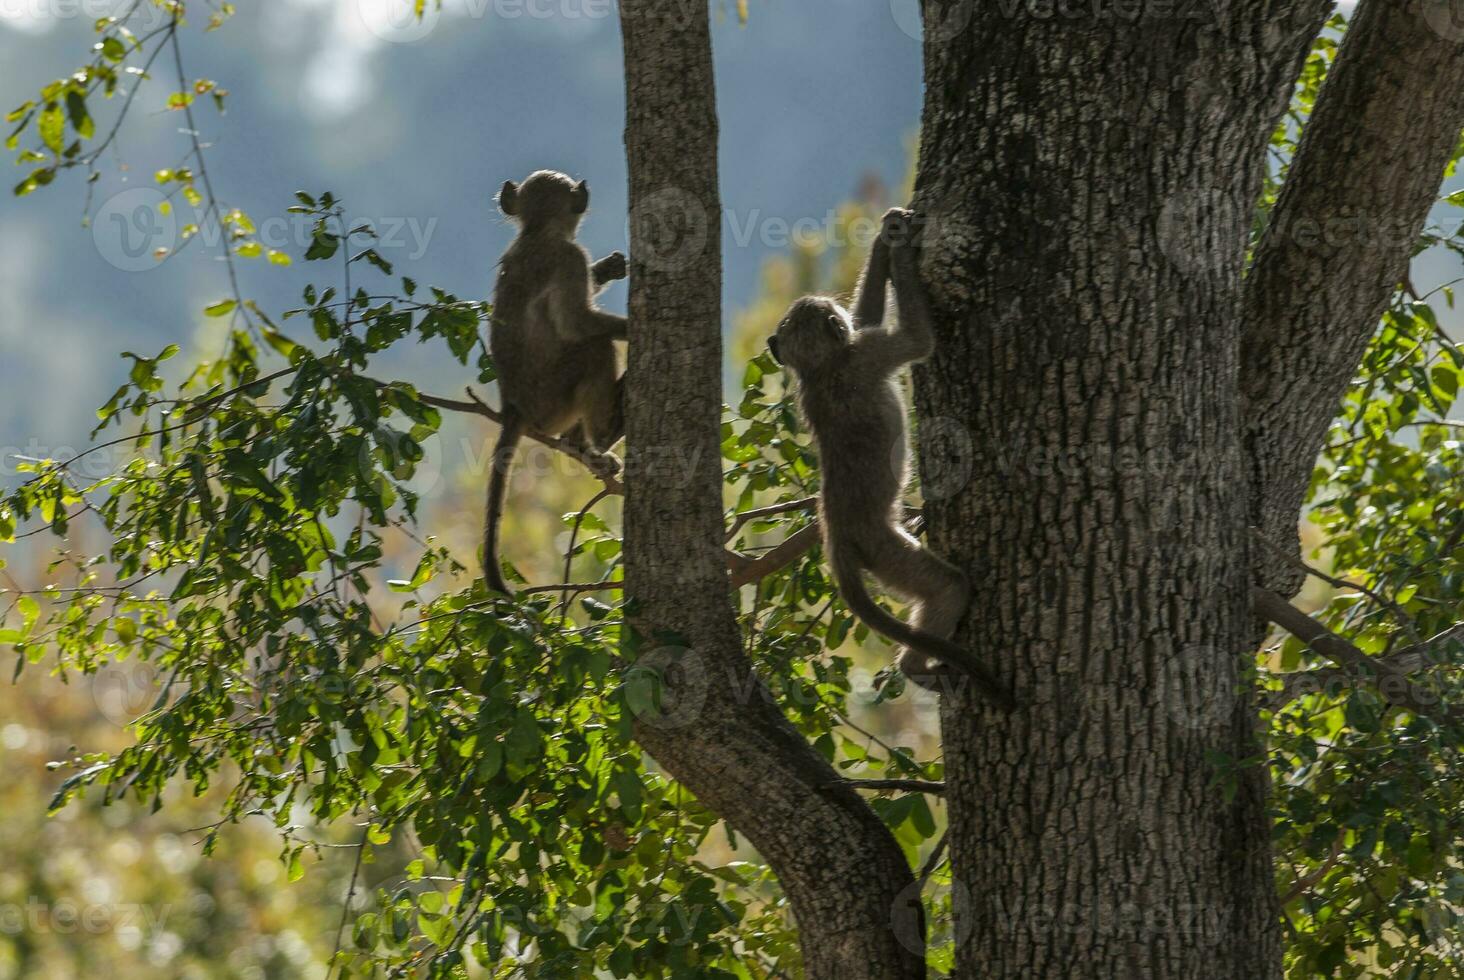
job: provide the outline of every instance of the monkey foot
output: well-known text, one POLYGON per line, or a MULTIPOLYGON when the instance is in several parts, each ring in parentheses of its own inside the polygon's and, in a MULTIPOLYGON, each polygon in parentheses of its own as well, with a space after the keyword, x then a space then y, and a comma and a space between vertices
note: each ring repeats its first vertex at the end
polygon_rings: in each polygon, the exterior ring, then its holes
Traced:
POLYGON ((908 681, 922 688, 944 695, 949 695, 960 686, 971 682, 964 673, 938 660, 930 658, 912 650, 902 649, 896 659, 896 665, 908 681))
POLYGON ((586 453, 584 457, 585 464, 595 476, 601 479, 609 479, 619 475, 622 468, 621 461, 614 455, 610 453, 586 453))

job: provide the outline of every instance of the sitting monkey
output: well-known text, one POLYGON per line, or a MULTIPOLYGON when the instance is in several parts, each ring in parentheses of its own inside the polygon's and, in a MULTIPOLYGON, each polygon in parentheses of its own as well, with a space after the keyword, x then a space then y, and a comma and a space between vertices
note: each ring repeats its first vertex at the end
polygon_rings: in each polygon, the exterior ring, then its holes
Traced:
POLYGON ((511 595, 498 560, 499 533, 509 470, 517 444, 526 432, 566 437, 592 469, 601 475, 614 475, 620 464, 608 451, 623 435, 621 385, 613 341, 626 338, 626 318, 597 309, 592 299, 609 281, 626 277, 626 257, 617 251, 594 263, 574 238, 589 201, 589 187, 560 173, 540 169, 519 185, 506 180, 498 197, 501 211, 519 224, 519 233, 501 258, 495 288, 489 341, 502 399, 503 425, 493 456, 487 496, 483 564, 487 584, 495 591, 511 595))
POLYGON ((1005 690, 971 652, 950 641, 969 602, 969 583, 960 571, 924 547, 901 526, 900 495, 908 479, 905 410, 895 376, 905 364, 923 360, 933 352, 934 338, 926 296, 918 275, 918 250, 912 243, 911 211, 891 209, 871 250, 852 315, 832 299, 812 295, 793 303, 768 343, 771 355, 796 375, 798 403, 815 438, 822 474, 819 508, 825 551, 841 594, 851 610, 871 628, 904 645, 895 661, 903 673, 921 686, 939 690, 938 677, 954 667, 972 678, 983 695, 1000 704, 1009 704, 1005 690), (866 570, 898 594, 914 601, 913 626, 896 619, 872 600, 861 577, 866 570), (887 278, 892 280, 899 312, 895 327, 883 328, 887 278))

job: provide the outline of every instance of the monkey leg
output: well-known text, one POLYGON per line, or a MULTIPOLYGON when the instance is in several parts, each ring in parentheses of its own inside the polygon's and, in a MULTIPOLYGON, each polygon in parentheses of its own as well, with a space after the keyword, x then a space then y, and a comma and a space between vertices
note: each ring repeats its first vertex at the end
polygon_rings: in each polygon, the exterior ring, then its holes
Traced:
POLYGON ((903 530, 891 527, 875 547, 866 550, 871 562, 870 570, 887 588, 915 603, 912 622, 919 630, 947 639, 954 633, 969 602, 970 587, 965 575, 948 562, 936 555, 903 530))
MULTIPOLYGON (((970 601, 970 585, 964 574, 946 561, 927 549, 902 529, 890 527, 877 543, 866 552, 871 558, 870 570, 887 588, 913 602, 912 625, 921 631, 942 638, 948 638, 953 635, 970 601)), ((912 681, 926 688, 937 690, 960 677, 960 673, 912 649, 902 648, 897 656, 896 665, 912 681)))
POLYGON ((623 378, 614 378, 613 369, 611 375, 587 379, 577 394, 577 400, 581 408, 581 421, 566 438, 594 472, 601 477, 617 475, 621 462, 608 450, 624 436, 623 398, 623 378))
POLYGON ((612 376, 608 383, 597 384, 589 394, 586 413, 583 423, 589 443, 601 451, 608 451, 624 437, 624 378, 612 376))

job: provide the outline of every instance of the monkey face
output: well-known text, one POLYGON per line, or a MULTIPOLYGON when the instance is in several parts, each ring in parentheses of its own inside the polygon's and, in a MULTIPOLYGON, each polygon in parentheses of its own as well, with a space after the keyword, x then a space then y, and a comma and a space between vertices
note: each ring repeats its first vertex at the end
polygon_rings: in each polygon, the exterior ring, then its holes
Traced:
POLYGON ((850 343, 852 332, 847 313, 837 303, 822 297, 804 297, 793 304, 768 342, 769 350, 775 360, 797 372, 815 369, 850 343))
POLYGON ((576 182, 564 174, 547 170, 541 170, 531 174, 521 185, 506 180, 499 194, 499 205, 504 214, 519 221, 520 225, 525 229, 553 224, 561 225, 565 231, 572 233, 576 230, 580 219, 587 209, 589 201, 589 191, 586 181, 576 182))

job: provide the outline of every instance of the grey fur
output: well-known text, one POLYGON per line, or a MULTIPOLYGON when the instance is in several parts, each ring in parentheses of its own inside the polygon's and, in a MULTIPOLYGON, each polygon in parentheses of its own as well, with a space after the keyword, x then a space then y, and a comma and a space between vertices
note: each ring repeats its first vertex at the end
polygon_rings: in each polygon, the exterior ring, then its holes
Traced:
POLYGON ((831 298, 803 297, 791 306, 768 345, 773 355, 796 374, 799 405, 815 437, 822 470, 820 514, 825 550, 841 594, 852 611, 874 630, 904 644, 896 660, 903 674, 922 686, 940 690, 940 680, 953 666, 972 679, 983 694, 999 704, 1009 704, 1008 694, 973 654, 950 640, 969 602, 970 585, 962 572, 924 547, 902 527, 899 500, 909 476, 905 407, 895 380, 902 366, 926 359, 935 349, 927 298, 918 275, 918 254, 909 210, 891 209, 873 246, 854 304, 853 317, 831 298), (897 619, 873 602, 861 578, 868 571, 891 590, 915 602, 912 626, 897 619), (894 327, 883 327, 887 278, 893 282, 899 316, 894 327))
POLYGON ((492 461, 486 509, 483 556, 484 574, 491 589, 511 595, 498 561, 499 532, 509 469, 518 442, 527 431, 568 438, 591 467, 604 476, 619 472, 619 461, 607 451, 623 436, 622 393, 613 340, 626 338, 626 317, 598 310, 592 301, 605 284, 628 274, 625 256, 617 251, 594 263, 574 238, 590 199, 587 185, 556 172, 540 169, 519 185, 506 180, 498 198, 503 213, 518 222, 519 233, 500 259, 489 339, 501 394, 504 422, 492 461))

